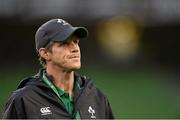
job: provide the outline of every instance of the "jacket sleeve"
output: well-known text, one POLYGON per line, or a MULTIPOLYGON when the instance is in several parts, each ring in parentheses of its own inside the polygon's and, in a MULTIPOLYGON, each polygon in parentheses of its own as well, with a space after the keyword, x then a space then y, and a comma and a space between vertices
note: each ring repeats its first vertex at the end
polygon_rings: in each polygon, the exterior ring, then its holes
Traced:
POLYGON ((111 106, 106 96, 105 100, 106 102, 106 119, 115 119, 114 116, 113 112, 112 111, 111 106))
POLYGON ((3 119, 21 119, 27 117, 24 115, 26 115, 23 104, 23 101, 21 97, 16 95, 17 94, 13 94, 8 101, 5 106, 4 112, 3 115, 3 119))
POLYGON ((5 106, 5 109, 3 115, 3 119, 14 119, 18 118, 17 114, 17 110, 16 109, 14 100, 10 99, 9 100, 5 106))

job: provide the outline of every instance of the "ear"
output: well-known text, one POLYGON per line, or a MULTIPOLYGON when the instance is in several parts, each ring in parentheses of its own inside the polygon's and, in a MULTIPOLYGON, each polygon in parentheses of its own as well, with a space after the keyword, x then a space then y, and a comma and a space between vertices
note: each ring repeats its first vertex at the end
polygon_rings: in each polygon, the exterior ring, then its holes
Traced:
POLYGON ((40 48, 39 51, 39 55, 46 60, 49 61, 50 59, 48 51, 44 48, 40 48))

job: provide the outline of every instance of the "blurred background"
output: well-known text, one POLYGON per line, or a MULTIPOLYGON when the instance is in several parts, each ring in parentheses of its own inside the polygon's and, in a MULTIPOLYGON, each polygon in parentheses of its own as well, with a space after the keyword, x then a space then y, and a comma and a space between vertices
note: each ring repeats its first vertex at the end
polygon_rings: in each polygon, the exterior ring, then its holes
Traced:
POLYGON ((84 26, 88 28, 89 32, 89 38, 81 40, 80 44, 82 55, 82 69, 77 72, 86 75, 94 80, 98 87, 107 95, 109 99, 116 118, 130 119, 133 118, 158 118, 167 119, 180 118, 180 59, 179 48, 180 40, 180 0, 174 0, 93 0, 31 0, 27 1, 23 0, 0 0, 0 42, 1 40, 0 52, 0 119, 2 116, 4 106, 8 98, 21 80, 26 77, 36 74, 40 67, 37 54, 35 50, 34 35, 39 26, 48 20, 54 18, 62 18, 69 22, 75 26, 84 26))

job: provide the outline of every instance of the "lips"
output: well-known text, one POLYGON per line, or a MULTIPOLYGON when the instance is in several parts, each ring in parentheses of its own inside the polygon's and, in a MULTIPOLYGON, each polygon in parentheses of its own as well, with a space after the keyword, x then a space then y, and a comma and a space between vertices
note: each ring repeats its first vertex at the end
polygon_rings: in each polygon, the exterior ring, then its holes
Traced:
POLYGON ((71 59, 76 58, 80 58, 80 56, 78 55, 74 55, 67 58, 71 59))

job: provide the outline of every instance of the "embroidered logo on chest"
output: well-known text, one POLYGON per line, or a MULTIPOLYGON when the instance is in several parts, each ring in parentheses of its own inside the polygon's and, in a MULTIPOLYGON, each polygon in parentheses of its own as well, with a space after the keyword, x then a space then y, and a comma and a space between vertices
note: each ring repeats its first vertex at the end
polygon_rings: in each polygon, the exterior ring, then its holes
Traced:
POLYGON ((44 108, 40 108, 41 115, 47 115, 52 114, 52 113, 50 109, 50 107, 42 107, 44 108))
POLYGON ((95 113, 95 111, 90 105, 88 111, 91 115, 91 118, 94 119, 96 118, 95 113))

